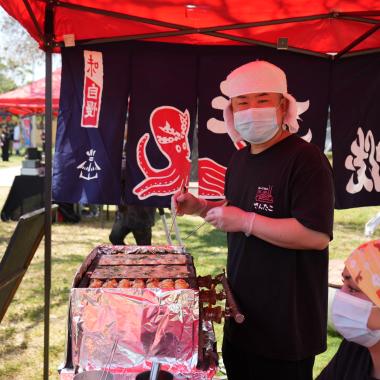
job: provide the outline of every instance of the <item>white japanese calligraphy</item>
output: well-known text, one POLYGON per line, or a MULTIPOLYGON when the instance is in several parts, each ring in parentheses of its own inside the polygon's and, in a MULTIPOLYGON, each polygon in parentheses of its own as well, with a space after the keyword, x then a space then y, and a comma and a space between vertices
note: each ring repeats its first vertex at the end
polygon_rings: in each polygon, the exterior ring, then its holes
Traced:
POLYGON ((360 192, 363 188, 370 193, 374 188, 378 193, 380 190, 380 175, 379 171, 380 167, 379 165, 380 159, 380 143, 376 145, 374 139, 373 135, 370 129, 365 136, 363 130, 359 127, 357 131, 357 137, 351 144, 351 154, 346 157, 345 164, 345 168, 354 172, 351 176, 346 186, 347 192, 354 194, 360 192))
POLYGON ((88 87, 87 92, 87 98, 92 99, 97 99, 98 94, 99 90, 97 86, 93 83, 88 87))
POLYGON ((88 128, 99 128, 99 117, 102 104, 103 76, 104 72, 103 67, 103 57, 101 52, 83 50, 85 64, 84 71, 83 100, 82 104, 81 127, 88 128))
POLYGON ((87 101, 85 107, 85 116, 83 117, 94 117, 96 113, 97 109, 96 102, 91 101, 87 101))

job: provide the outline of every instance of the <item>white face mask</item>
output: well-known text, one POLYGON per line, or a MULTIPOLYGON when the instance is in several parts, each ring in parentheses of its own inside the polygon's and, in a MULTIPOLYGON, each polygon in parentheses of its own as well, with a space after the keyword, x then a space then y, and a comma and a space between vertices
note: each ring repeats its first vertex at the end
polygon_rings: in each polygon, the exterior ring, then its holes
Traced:
POLYGON ((337 331, 347 340, 366 347, 371 347, 377 343, 380 339, 380 330, 370 330, 367 326, 368 321, 373 305, 371 302, 358 298, 338 290, 335 296, 332 307, 332 319, 337 331))
POLYGON ((277 108, 271 107, 266 108, 251 108, 234 113, 234 124, 236 129, 243 139, 253 144, 259 144, 267 142, 275 136, 279 128, 277 121, 277 108))

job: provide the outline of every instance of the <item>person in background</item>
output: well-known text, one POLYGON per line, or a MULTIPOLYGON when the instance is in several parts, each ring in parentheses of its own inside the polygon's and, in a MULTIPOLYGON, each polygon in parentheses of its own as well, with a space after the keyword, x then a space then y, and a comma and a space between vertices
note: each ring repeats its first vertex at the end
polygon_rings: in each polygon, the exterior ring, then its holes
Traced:
POLYGON ((228 279, 237 302, 246 318, 242 324, 236 323, 232 318, 226 319, 224 329, 223 358, 229 380, 311 380, 315 356, 326 349, 327 322, 328 264, 328 244, 332 237, 334 197, 331 165, 318 147, 298 137, 297 106, 295 99, 288 93, 286 75, 280 68, 266 61, 253 61, 233 70, 221 85, 222 91, 230 97, 230 103, 224 111, 224 118, 228 132, 235 143, 245 141, 247 146, 233 154, 227 169, 225 181, 225 200, 216 202, 199 199, 188 193, 177 192, 172 199, 178 215, 197 214, 220 230, 227 232, 228 251, 227 266, 228 279))
MULTIPOLYGON (((125 204, 124 197, 122 197, 122 202, 119 206, 115 216, 115 220, 109 237, 110 242, 114 245, 123 245, 125 244, 124 240, 128 234, 132 232, 137 245, 151 245, 152 239, 152 228, 155 223, 156 207, 151 207, 139 205, 129 205, 125 204)), ((126 150, 127 128, 126 124, 125 129, 122 156, 122 194, 125 194, 126 178, 126 150)))
POLYGON ((5 161, 9 161, 9 157, 10 137, 9 130, 8 126, 4 126, 0 134, 0 142, 2 153, 2 160, 5 161))
POLYGON ((81 208, 81 209, 80 213, 82 217, 87 218, 99 217, 99 216, 101 212, 101 205, 93 204, 83 204, 81 208))
POLYGON ((123 245, 125 244, 124 240, 128 234, 132 232, 137 245, 151 245, 152 237, 152 228, 155 223, 155 218, 156 208, 137 205, 120 205, 116 214, 115 220, 109 237, 110 241, 114 245, 123 245))
POLYGON ((380 379, 380 240, 374 240, 363 244, 351 253, 345 263, 345 267, 342 274, 343 284, 342 288, 336 292, 332 306, 332 318, 335 328, 344 338, 337 352, 330 362, 317 378, 317 380, 371 380, 380 379))
POLYGON ((13 132, 13 149, 14 149, 17 156, 21 155, 20 154, 21 138, 21 132, 20 125, 18 124, 15 125, 13 132))

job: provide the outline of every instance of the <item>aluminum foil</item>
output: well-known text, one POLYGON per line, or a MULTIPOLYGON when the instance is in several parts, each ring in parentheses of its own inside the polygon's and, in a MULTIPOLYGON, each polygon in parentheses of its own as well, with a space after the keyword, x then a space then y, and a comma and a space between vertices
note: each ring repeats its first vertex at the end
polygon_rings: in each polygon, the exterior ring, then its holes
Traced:
POLYGON ((97 369, 106 369, 115 374, 139 373, 150 369, 153 361, 159 361, 162 365, 162 369, 173 373, 176 379, 204 379, 211 378, 216 368, 206 371, 200 371, 196 369, 198 359, 199 321, 199 295, 197 290, 191 289, 185 289, 166 291, 159 289, 137 289, 133 288, 123 289, 101 288, 97 289, 85 288, 74 288, 71 292, 71 313, 72 347, 73 365, 81 370, 87 371, 97 369), (112 348, 116 343, 116 348, 111 358, 112 348))
POLYGON ((159 246, 150 246, 128 245, 115 246, 111 245, 101 245, 97 247, 99 253, 108 255, 121 253, 122 254, 148 254, 171 253, 177 253, 179 254, 186 253, 186 250, 184 246, 169 245, 159 246))

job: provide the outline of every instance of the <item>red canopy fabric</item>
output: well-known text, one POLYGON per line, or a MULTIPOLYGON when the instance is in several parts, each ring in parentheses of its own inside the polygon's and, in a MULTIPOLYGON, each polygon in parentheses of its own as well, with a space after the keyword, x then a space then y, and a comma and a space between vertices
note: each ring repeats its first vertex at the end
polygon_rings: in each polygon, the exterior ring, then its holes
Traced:
MULTIPOLYGON (((52 2, 54 43, 57 48, 62 43, 65 35, 73 34, 77 44, 100 39, 142 39, 175 43, 220 45, 254 43, 276 47, 279 36, 287 38, 290 50, 312 53, 323 54, 334 52, 367 52, 380 48, 380 6, 378 0, 267 0, 263 1, 229 0, 188 1, 134 0, 65 0, 57 2, 52 2)), ((45 43, 44 30, 47 0, 0 0, 0 4, 12 16, 20 22, 39 43, 43 47, 45 43)))
MULTIPOLYGON (((42 78, 22 87, 16 89, 12 91, 0 95, 0 109, 14 114, 23 115, 34 113, 43 113, 45 109, 45 78, 42 78)), ((57 68, 52 74, 52 98, 53 110, 58 110, 59 106, 60 85, 61 79, 61 68, 57 68)))

